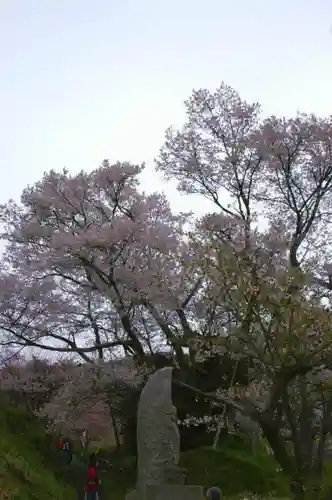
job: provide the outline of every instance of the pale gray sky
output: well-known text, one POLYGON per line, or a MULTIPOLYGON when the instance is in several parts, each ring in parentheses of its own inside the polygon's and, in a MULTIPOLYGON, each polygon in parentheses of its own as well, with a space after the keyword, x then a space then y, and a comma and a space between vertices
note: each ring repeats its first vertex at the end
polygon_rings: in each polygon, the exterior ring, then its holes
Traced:
MULTIPOLYGON (((184 119, 182 102, 190 95, 192 88, 205 87, 213 89, 223 80, 238 90, 244 98, 260 101, 267 113, 292 114, 298 109, 325 114, 332 114, 332 2, 327 0, 236 0, 139 0, 0 0, 0 142, 1 166, 0 203, 11 197, 17 198, 26 185, 39 179, 44 170, 66 166, 71 170, 94 169, 104 158, 147 162, 149 170, 143 178, 143 186, 148 189, 162 187, 157 176, 151 175, 152 161, 162 143, 164 131, 170 124, 180 125, 184 119)), ((183 203, 172 194, 174 208, 182 208, 183 203)))

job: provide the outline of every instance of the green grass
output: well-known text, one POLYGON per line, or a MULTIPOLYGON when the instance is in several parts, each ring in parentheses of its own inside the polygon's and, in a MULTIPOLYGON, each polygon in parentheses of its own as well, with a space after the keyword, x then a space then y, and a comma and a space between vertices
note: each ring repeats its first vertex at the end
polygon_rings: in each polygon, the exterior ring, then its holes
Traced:
POLYGON ((73 500, 77 498, 75 489, 71 486, 60 481, 53 470, 50 464, 46 462, 44 453, 47 446, 45 437, 39 425, 26 413, 7 406, 0 408, 0 500, 73 500), (40 450, 40 444, 44 450, 40 450))
MULTIPOLYGON (((220 487, 226 499, 250 498, 289 498, 288 481, 279 470, 276 463, 272 456, 267 453, 263 447, 257 447, 253 454, 250 440, 244 437, 234 437, 230 437, 221 442, 219 448, 215 451, 207 447, 181 453, 181 466, 187 469, 187 484, 201 485, 205 488, 216 485, 220 487)), ((124 498, 126 492, 130 491, 135 488, 136 468, 136 462, 134 457, 112 457, 113 470, 108 473, 103 480, 105 491, 112 491, 112 499, 119 500, 124 498)))
MULTIPOLYGON (((34 417, 25 411, 4 405, 0 410, 0 500, 77 500, 77 490, 82 490, 83 481, 86 471, 87 457, 76 454, 70 466, 60 465, 55 439, 45 435, 41 426, 34 417)), ((201 485, 205 488, 215 485, 221 487, 225 499, 230 499, 289 498, 287 481, 278 470, 274 459, 261 447, 252 452, 250 440, 242 437, 229 437, 221 442, 218 449, 214 451, 208 447, 181 453, 181 466, 187 468, 187 484, 201 485)), ((136 472, 136 457, 111 455, 105 450, 104 455, 110 460, 113 466, 111 470, 101 473, 103 500, 124 500, 126 492, 135 488, 136 472)))
POLYGON ((289 497, 288 479, 279 471, 274 458, 266 452, 262 446, 258 447, 253 451, 250 440, 242 436, 230 436, 221 442, 217 450, 205 447, 199 450, 193 450, 181 455, 181 465, 188 470, 187 483, 202 485, 206 488, 215 485, 219 486, 225 495, 230 497, 242 495, 247 491, 260 496, 289 497))

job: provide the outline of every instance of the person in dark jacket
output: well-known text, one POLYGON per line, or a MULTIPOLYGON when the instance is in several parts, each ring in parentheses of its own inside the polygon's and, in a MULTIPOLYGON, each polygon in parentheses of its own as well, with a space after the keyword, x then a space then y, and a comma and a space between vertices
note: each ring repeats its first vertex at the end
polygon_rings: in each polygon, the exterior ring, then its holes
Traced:
POLYGON ((73 453, 73 445, 71 439, 67 438, 62 438, 64 439, 59 440, 59 444, 61 440, 61 448, 62 460, 65 465, 69 465, 72 461, 73 453))
POLYGON ((90 457, 86 480, 85 483, 85 500, 99 500, 100 484, 99 477, 98 479, 96 460, 96 455, 92 454, 90 457))
POLYGON ((217 487, 216 486, 209 488, 207 491, 206 496, 208 500, 221 500, 222 495, 221 490, 217 487))

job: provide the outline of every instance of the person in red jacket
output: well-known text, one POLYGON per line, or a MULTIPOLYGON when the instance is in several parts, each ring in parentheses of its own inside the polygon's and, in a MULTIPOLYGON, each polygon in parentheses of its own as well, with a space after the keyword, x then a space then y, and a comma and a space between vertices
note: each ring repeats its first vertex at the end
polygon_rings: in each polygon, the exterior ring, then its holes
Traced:
POLYGON ((96 467, 96 458, 95 454, 91 454, 89 464, 85 486, 85 500, 99 500, 99 487, 100 483, 98 477, 96 467))

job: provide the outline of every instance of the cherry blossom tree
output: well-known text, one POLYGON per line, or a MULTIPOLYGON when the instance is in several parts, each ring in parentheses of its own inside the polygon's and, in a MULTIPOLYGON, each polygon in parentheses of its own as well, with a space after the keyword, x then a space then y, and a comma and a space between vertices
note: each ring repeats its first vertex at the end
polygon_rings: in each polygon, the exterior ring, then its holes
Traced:
POLYGON ((181 311, 189 301, 195 284, 195 269, 182 265, 191 252, 183 239, 184 225, 188 218, 183 215, 173 215, 165 198, 158 194, 146 195, 138 191, 137 176, 143 168, 126 164, 110 165, 106 160, 101 167, 90 174, 81 173, 72 177, 67 171, 46 173, 42 181, 24 191, 20 204, 10 202, 1 208, 1 219, 5 227, 4 237, 8 243, 5 259, 5 272, 2 278, 2 328, 9 336, 6 341, 62 352, 76 352, 88 362, 88 353, 97 352, 100 358, 104 349, 117 348, 120 344, 127 353, 143 359, 146 351, 151 351, 156 338, 159 344, 169 345, 181 355, 181 350, 176 342, 179 336, 177 327, 166 318, 176 310, 179 323, 187 326, 181 311), (78 339, 83 337, 88 328, 91 335, 88 345, 78 345, 78 339))
POLYGON ((331 235, 329 214, 331 210, 332 171, 331 154, 332 118, 320 118, 303 114, 291 119, 271 117, 263 120, 260 114, 260 106, 256 103, 250 104, 245 101, 229 86, 224 84, 214 93, 204 90, 195 91, 186 104, 188 120, 181 131, 167 130, 165 143, 156 162, 157 168, 169 178, 176 179, 180 190, 188 194, 199 193, 215 205, 216 217, 229 216, 223 229, 226 239, 232 228, 241 227, 246 247, 250 247, 250 236, 258 221, 267 223, 276 246, 284 245, 289 255, 290 265, 294 267, 304 266, 304 270, 315 270, 315 279, 327 288, 331 288, 328 277, 331 235))
POLYGON ((10 404, 21 405, 28 409, 38 418, 42 419, 47 430, 55 431, 76 438, 85 430, 90 438, 98 441, 102 439, 106 442, 114 441, 117 447, 121 446, 122 407, 121 402, 126 392, 141 383, 141 378, 137 372, 134 363, 127 360, 113 361, 107 361, 99 360, 93 363, 76 363, 72 361, 63 361, 51 362, 45 359, 34 357, 29 360, 22 358, 13 361, 0 369, 0 389, 3 400, 6 396, 10 404))
POLYGON ((196 364, 208 356, 229 356, 248 363, 248 383, 222 389, 208 396, 259 425, 283 471, 290 477, 295 498, 302 499, 312 487, 321 484, 325 445, 331 433, 330 413, 331 325, 330 296, 332 290, 330 213, 332 181, 332 119, 300 114, 294 118, 261 117, 260 105, 247 103, 231 88, 223 84, 216 92, 197 90, 186 103, 187 121, 182 130, 169 130, 155 165, 166 177, 177 181, 179 190, 187 195, 195 194, 207 198, 215 210, 198 219, 191 214, 173 214, 165 197, 158 194, 147 195, 139 190, 138 177, 143 167, 126 163, 111 165, 107 162, 89 174, 47 173, 40 182, 24 191, 19 205, 11 201, 0 208, 0 220, 5 228, 2 236, 7 242, 0 291, 0 319, 5 347, 35 346, 60 352, 75 353, 89 363, 103 359, 110 348, 112 353, 123 352, 147 367, 147 354, 170 349, 175 365, 196 364))
POLYGON ((54 428, 70 435, 74 435, 86 429, 90 437, 101 439, 111 432, 115 440, 117 447, 120 447, 120 434, 119 407, 123 393, 130 387, 135 387, 141 380, 133 363, 121 362, 109 362, 99 361, 95 363, 87 363, 79 364, 71 363, 60 364, 63 368, 63 383, 53 395, 38 411, 36 415, 47 419, 54 428))
POLYGON ((0 390, 3 395, 7 395, 12 404, 20 404, 24 406, 34 413, 40 411, 46 404, 50 402, 66 381, 66 375, 63 364, 50 363, 48 360, 38 358, 35 356, 28 360, 21 356, 15 356, 10 359, 10 361, 0 368, 0 390))
POLYGON ((202 322, 209 316, 209 334, 193 339, 202 357, 219 350, 231 352, 235 359, 248 358, 251 368, 248 374, 248 387, 235 387, 212 397, 250 418, 260 426, 284 472, 291 478, 294 497, 303 499, 312 486, 321 487, 325 444, 332 430, 330 418, 331 405, 330 372, 332 359, 330 327, 331 323, 329 266, 331 242, 330 220, 332 179, 332 117, 325 119, 302 114, 290 119, 272 117, 262 119, 258 103, 250 104, 242 100, 236 91, 224 84, 214 93, 204 90, 195 91, 186 103, 187 121, 182 130, 167 130, 165 143, 156 162, 157 169, 178 182, 178 189, 187 194, 201 194, 214 205, 216 211, 200 219, 189 237, 193 246, 197 269, 204 277, 200 294, 202 300, 198 303, 202 322))
POLYGON ((97 358, 102 360, 109 349, 115 350, 119 346, 126 346, 126 340, 121 333, 120 322, 118 316, 101 295, 88 288, 81 288, 63 280, 57 280, 53 277, 48 277, 42 280, 29 280, 22 276, 7 273, 1 277, 2 301, 0 308, 0 325, 3 331, 1 342, 2 346, 21 348, 26 346, 55 353, 76 354, 86 362, 90 362, 97 358))

